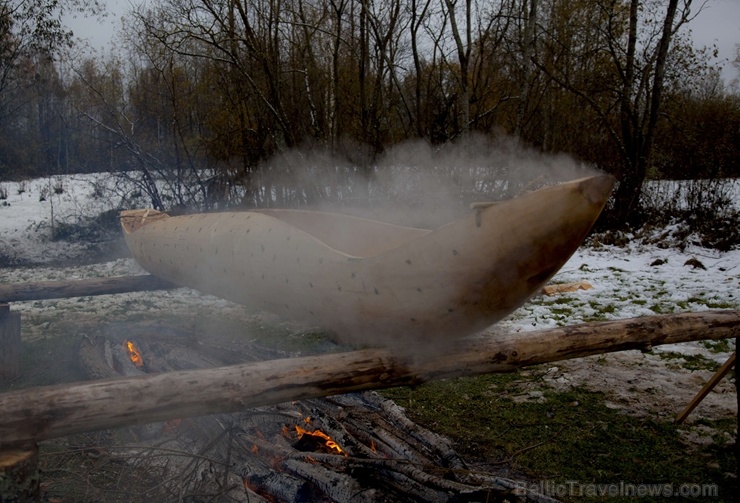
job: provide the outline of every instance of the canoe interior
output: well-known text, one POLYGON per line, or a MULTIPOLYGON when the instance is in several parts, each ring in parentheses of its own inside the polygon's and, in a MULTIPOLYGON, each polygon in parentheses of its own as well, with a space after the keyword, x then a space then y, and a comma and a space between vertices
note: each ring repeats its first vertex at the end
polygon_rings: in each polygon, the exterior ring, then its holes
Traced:
POLYGON ((429 233, 432 230, 399 226, 388 223, 335 213, 307 211, 301 210, 259 210, 260 213, 279 219, 296 228, 301 230, 314 237, 335 250, 354 257, 367 258, 383 253, 429 233))
MULTIPOLYGON (((399 247, 408 242, 430 233, 430 229, 406 227, 374 220, 335 213, 300 210, 278 209, 262 209, 250 211, 278 219, 316 239, 328 247, 344 255, 359 258, 369 258, 399 247)), ((171 218, 167 214, 156 210, 149 209, 145 210, 126 210, 121 212, 121 222, 125 234, 131 234, 145 225, 171 218)))

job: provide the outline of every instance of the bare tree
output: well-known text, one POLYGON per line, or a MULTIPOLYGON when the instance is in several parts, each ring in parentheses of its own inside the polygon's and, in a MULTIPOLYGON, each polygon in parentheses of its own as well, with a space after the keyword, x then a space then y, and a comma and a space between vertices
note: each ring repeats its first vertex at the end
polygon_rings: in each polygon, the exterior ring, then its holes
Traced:
POLYGON ((529 6, 526 0, 522 2, 522 9, 526 11, 526 22, 523 40, 522 60, 523 72, 520 95, 518 102, 515 126, 514 131, 515 136, 520 137, 522 133, 525 116, 525 111, 528 104, 528 100, 533 70, 534 71, 532 59, 534 57, 535 43, 535 34, 537 22, 537 12, 538 0, 529 0, 529 6))
MULTIPOLYGON (((558 39, 558 26, 548 26, 545 32, 549 37, 548 43, 561 54, 561 59, 556 66, 539 58, 536 62, 539 68, 566 90, 573 93, 599 117, 600 123, 609 136, 620 158, 620 165, 615 169, 620 183, 615 195, 613 208, 606 214, 607 223, 613 226, 624 225, 637 208, 643 184, 649 167, 662 98, 671 42, 679 28, 691 19, 691 0, 671 0, 665 5, 644 0, 630 0, 625 11, 623 2, 615 0, 601 0, 588 4, 591 27, 583 25, 577 34, 581 41, 558 39), (572 67, 585 61, 601 67, 591 69, 599 79, 584 78, 584 72, 574 72, 572 67), (604 54, 608 56, 608 62, 600 57, 604 54), (605 73, 605 63, 611 67, 605 73), (588 40, 581 38, 590 33, 588 40), (652 23, 656 19, 663 20, 658 23, 652 23)), ((561 4, 553 0, 554 13, 561 4)), ((566 3, 572 9, 575 3, 566 3)))
POLYGON ((460 93, 459 100, 461 115, 461 131, 464 136, 468 134, 470 123, 470 113, 469 74, 470 56, 472 48, 472 0, 465 0, 462 9, 463 21, 458 21, 458 0, 444 0, 444 6, 449 20, 450 28, 454 43, 458 66, 457 81, 460 93))
POLYGON ((63 25, 63 16, 72 12, 84 15, 99 15, 103 9, 98 1, 86 2, 79 0, 0 0, 0 169, 4 171, 33 170, 44 173, 53 168, 63 147, 56 141, 64 132, 59 111, 61 104, 55 61, 71 47, 74 34, 63 25), (47 146, 35 147, 48 151, 46 156, 29 156, 24 147, 35 140, 47 146), (54 134, 51 122, 55 122, 59 135, 54 134), (51 143, 57 143, 56 148, 50 149, 51 143), (56 157, 51 151, 56 150, 56 157))
POLYGON ((420 29, 423 25, 427 16, 430 6, 432 0, 410 0, 409 11, 410 9, 410 20, 409 24, 410 32, 410 39, 413 62, 414 74, 414 122, 416 129, 416 134, 420 137, 425 137, 422 118, 422 93, 424 88, 422 76, 423 74, 422 57, 420 49, 420 29))

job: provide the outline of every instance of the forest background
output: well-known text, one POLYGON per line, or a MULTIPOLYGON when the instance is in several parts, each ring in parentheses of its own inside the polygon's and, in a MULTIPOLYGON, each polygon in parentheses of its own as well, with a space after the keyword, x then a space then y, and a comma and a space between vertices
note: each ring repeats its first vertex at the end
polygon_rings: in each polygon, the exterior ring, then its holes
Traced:
MULTIPOLYGON (((695 48, 686 28, 707 4, 683 0, 168 0, 132 6, 123 20, 116 51, 100 56, 83 50, 62 20, 69 15, 103 16, 105 4, 78 0, 0 0, 0 181, 74 173, 109 172, 134 182, 153 208, 175 211, 207 210, 233 206, 311 206, 324 203, 378 204, 373 182, 385 163, 458 188, 461 199, 494 199, 514 194, 548 178, 547 168, 535 176, 523 167, 533 156, 552 168, 563 157, 614 175, 619 183, 600 225, 606 228, 637 227, 662 216, 663 208, 646 210, 646 180, 694 180, 698 184, 688 191, 692 219, 722 228, 733 218, 720 185, 712 182, 740 176, 740 93, 737 82, 725 83, 716 61, 716 47, 695 48), (406 156, 388 157, 388 153, 413 144, 406 156), (417 156, 419 144, 429 154, 417 156)), ((420 196, 418 188, 411 185, 393 197, 409 199, 420 196)), ((671 211, 687 210, 685 199, 671 211)))

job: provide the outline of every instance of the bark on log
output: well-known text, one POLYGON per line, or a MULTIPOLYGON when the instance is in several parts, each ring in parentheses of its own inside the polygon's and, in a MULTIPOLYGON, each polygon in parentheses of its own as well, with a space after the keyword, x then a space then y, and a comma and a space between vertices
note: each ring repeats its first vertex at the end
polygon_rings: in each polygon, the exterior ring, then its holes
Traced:
POLYGON ((81 432, 209 414, 231 412, 251 407, 357 391, 419 384, 428 380, 512 371, 520 367, 630 349, 648 350, 657 345, 699 340, 735 338, 740 334, 740 311, 709 311, 587 324, 472 341, 454 354, 448 352, 416 361, 387 350, 373 349, 245 364, 226 367, 52 386, 11 392, 0 395, 0 449, 81 432))
POLYGON ((16 378, 20 375, 21 331, 20 313, 11 312, 8 304, 0 303, 0 381, 9 380, 16 378))
POLYGON ((138 291, 148 291, 166 289, 179 288, 178 286, 155 276, 148 274, 144 275, 113 277, 109 278, 61 281, 47 281, 0 285, 0 303, 35 300, 43 300, 57 298, 68 298, 84 296, 91 296, 122 293, 138 291))

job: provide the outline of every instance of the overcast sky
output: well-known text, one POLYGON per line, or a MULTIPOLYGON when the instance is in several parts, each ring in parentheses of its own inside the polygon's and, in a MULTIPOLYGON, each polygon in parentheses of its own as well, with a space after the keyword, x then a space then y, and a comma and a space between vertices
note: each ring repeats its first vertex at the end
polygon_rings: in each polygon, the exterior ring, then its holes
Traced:
POLYGON ((736 55, 736 47, 740 42, 740 0, 709 0, 703 10, 689 24, 695 45, 699 47, 716 44, 719 51, 719 58, 723 66, 723 74, 727 80, 738 76, 738 72, 732 65, 736 55))
MULTIPOLYGON (((702 11, 689 25, 695 45, 699 47, 717 45, 725 79, 728 81, 738 76, 738 72, 732 64, 736 54, 736 45, 740 43, 740 0, 706 0, 706 5, 702 11)), ((131 9, 132 3, 139 4, 142 0, 107 0, 110 15, 102 24, 93 19, 80 18, 67 20, 70 27, 78 37, 88 40, 95 49, 107 48, 113 36, 118 30, 120 26, 120 17, 131 9)), ((702 0, 694 0, 694 10, 702 4, 702 0)), ((156 0, 149 0, 150 3, 156 3, 156 0)))

